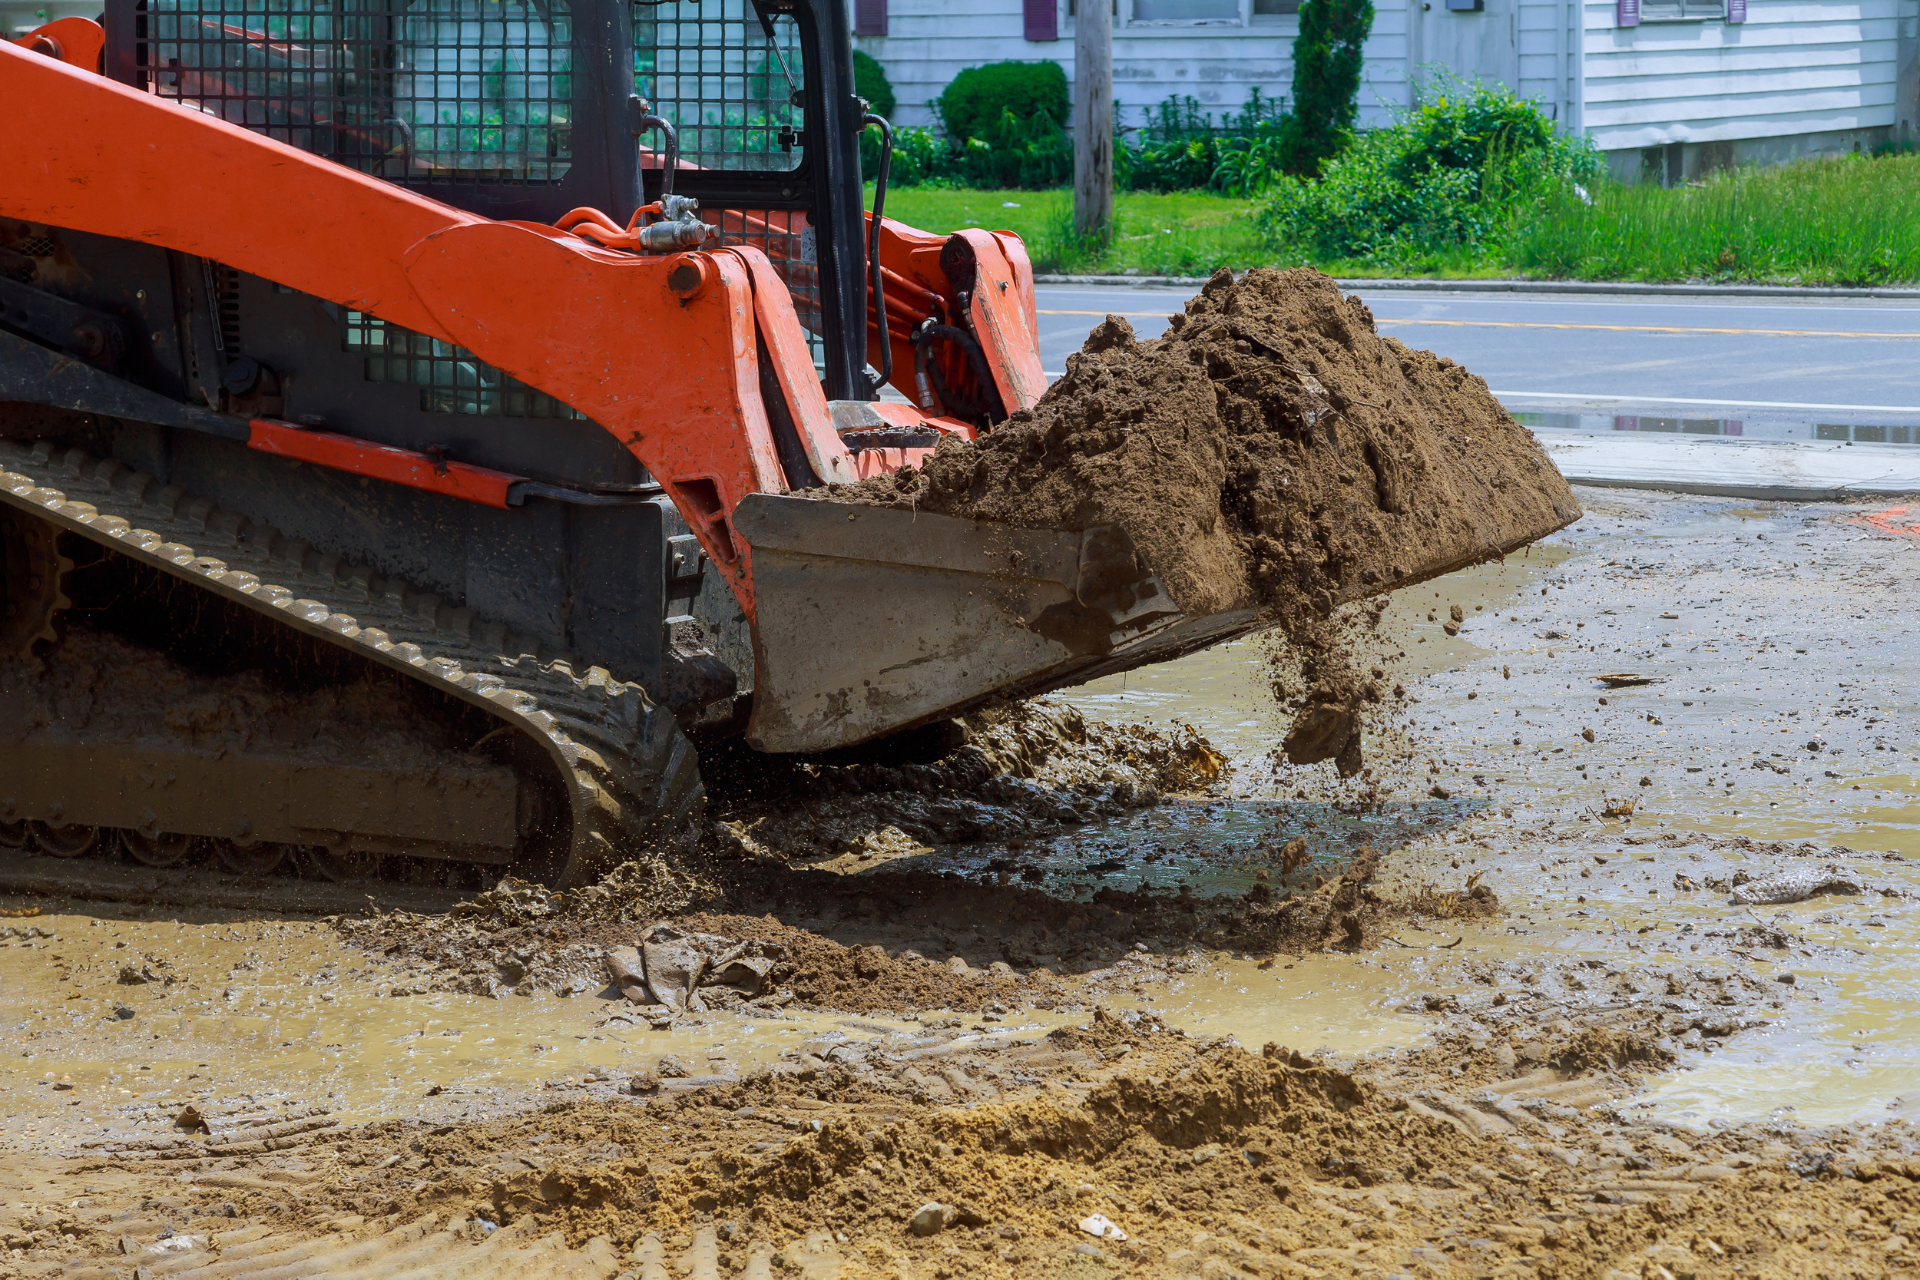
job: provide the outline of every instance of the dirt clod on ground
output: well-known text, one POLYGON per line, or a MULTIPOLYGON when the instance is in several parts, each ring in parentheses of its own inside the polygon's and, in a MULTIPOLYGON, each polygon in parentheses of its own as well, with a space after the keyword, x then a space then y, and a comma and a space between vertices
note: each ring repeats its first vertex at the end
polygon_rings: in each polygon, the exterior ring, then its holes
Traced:
POLYGON ((1254 269, 1237 282, 1223 269, 1175 317, 1166 337, 1140 343, 1123 317, 1108 316, 1033 410, 1019 412, 975 445, 948 439, 923 466, 833 489, 832 496, 1028 527, 1122 527, 1175 601, 1192 615, 1254 608, 1268 611, 1308 656, 1306 693, 1285 750, 1296 765, 1334 759, 1345 776, 1360 769, 1360 724, 1369 684, 1343 656, 1339 636, 1324 621, 1336 606, 1512 551, 1579 518, 1579 503, 1529 431, 1512 420, 1480 379, 1451 361, 1380 336, 1368 307, 1314 270, 1254 269))
POLYGON ((703 762, 716 825, 715 842, 736 853, 791 862, 846 857, 860 866, 935 846, 994 840, 1032 840, 1080 823, 1157 803, 1168 796, 1204 794, 1223 780, 1226 762, 1207 740, 1189 726, 1090 723, 1068 703, 1039 699, 976 712, 953 725, 962 745, 923 763, 893 756, 891 762, 762 756, 745 751, 703 762))

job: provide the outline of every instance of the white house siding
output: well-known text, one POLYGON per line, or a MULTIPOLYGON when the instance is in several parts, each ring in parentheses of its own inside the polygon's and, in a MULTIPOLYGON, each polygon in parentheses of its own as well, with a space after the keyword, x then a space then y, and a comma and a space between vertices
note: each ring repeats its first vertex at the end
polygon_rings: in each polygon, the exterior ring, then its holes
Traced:
POLYGON ((1669 181, 1733 163, 1784 159, 1795 155, 1860 149, 1912 128, 1913 94, 1900 72, 1920 0, 1749 0, 1746 23, 1648 21, 1635 28, 1618 28, 1613 4, 1586 0, 1583 126, 1623 179, 1654 178, 1669 181))
MULTIPOLYGON (((1251 18, 1249 0, 1242 0, 1242 22, 1193 24, 1132 22, 1132 0, 1120 0, 1113 38, 1114 95, 1126 126, 1142 124, 1148 112, 1168 97, 1192 97, 1213 114, 1239 110, 1255 87, 1269 97, 1286 98, 1291 88, 1291 49, 1298 28, 1295 16, 1251 18)), ((855 36, 855 46, 880 61, 896 91, 896 124, 930 126, 936 123, 930 105, 961 70, 998 61, 1056 61, 1073 80, 1073 23, 1059 0, 1059 41, 1026 41, 1020 0, 889 0, 888 36, 855 36)), ((1405 105, 1407 94, 1407 0, 1376 0, 1378 14, 1367 47, 1361 106, 1364 126, 1385 123, 1390 108, 1405 105)))

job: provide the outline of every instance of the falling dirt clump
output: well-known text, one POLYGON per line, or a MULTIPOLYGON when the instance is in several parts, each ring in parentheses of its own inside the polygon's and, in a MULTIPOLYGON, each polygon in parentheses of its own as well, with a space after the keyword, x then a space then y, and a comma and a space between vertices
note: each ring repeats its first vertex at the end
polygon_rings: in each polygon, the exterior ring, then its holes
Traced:
POLYGON ((1175 602, 1191 615, 1265 610, 1305 654, 1306 689, 1286 749, 1294 764, 1335 759, 1345 775, 1359 770, 1359 713, 1379 690, 1347 660, 1338 633, 1325 621, 1336 606, 1503 554, 1563 527, 1581 514, 1572 492, 1529 432, 1508 415, 1480 379, 1451 361, 1380 336, 1368 307, 1314 270, 1254 269, 1239 280, 1218 271, 1161 338, 1139 343, 1124 318, 1108 316, 1034 408, 1017 413, 977 444, 945 440, 923 466, 833 489, 831 496, 1027 527, 1121 527, 1175 602))

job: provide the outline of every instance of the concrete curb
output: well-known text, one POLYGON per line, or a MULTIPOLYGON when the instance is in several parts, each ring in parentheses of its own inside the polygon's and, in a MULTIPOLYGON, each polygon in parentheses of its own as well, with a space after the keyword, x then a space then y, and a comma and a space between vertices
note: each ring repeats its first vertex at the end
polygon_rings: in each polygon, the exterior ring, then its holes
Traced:
MULTIPOLYGON (((1341 278, 1336 281, 1344 290, 1372 292, 1522 294, 1538 293, 1694 297, 1749 297, 1791 299, 1857 298, 1920 301, 1920 288, 1847 288, 1835 287, 1567 281, 1498 279, 1494 280, 1378 279, 1341 278)), ((1196 289, 1206 282, 1207 277, 1037 275, 1035 284, 1196 289)))
POLYGON ((1718 437, 1671 437, 1636 433, 1596 434, 1550 431, 1535 435, 1569 484, 1777 501, 1836 501, 1851 498, 1892 499, 1920 493, 1920 451, 1907 446, 1863 445, 1808 441, 1741 440, 1718 437))

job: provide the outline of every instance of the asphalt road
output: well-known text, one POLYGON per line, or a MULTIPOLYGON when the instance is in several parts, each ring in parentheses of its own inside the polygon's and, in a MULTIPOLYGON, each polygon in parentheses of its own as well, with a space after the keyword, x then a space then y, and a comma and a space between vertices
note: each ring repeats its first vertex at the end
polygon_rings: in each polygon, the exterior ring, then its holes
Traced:
MULTIPOLYGON (((1535 428, 1604 431, 1631 429, 1690 434, 1920 444, 1920 307, 1902 301, 1719 299, 1619 296, 1419 294, 1384 292, 1362 293, 1385 334, 1450 357, 1484 377, 1510 410, 1535 428)), ((1092 325, 1110 311, 1125 315, 1142 337, 1157 336, 1188 294, 1186 289, 1043 285, 1037 289, 1043 363, 1055 375, 1092 325)))

